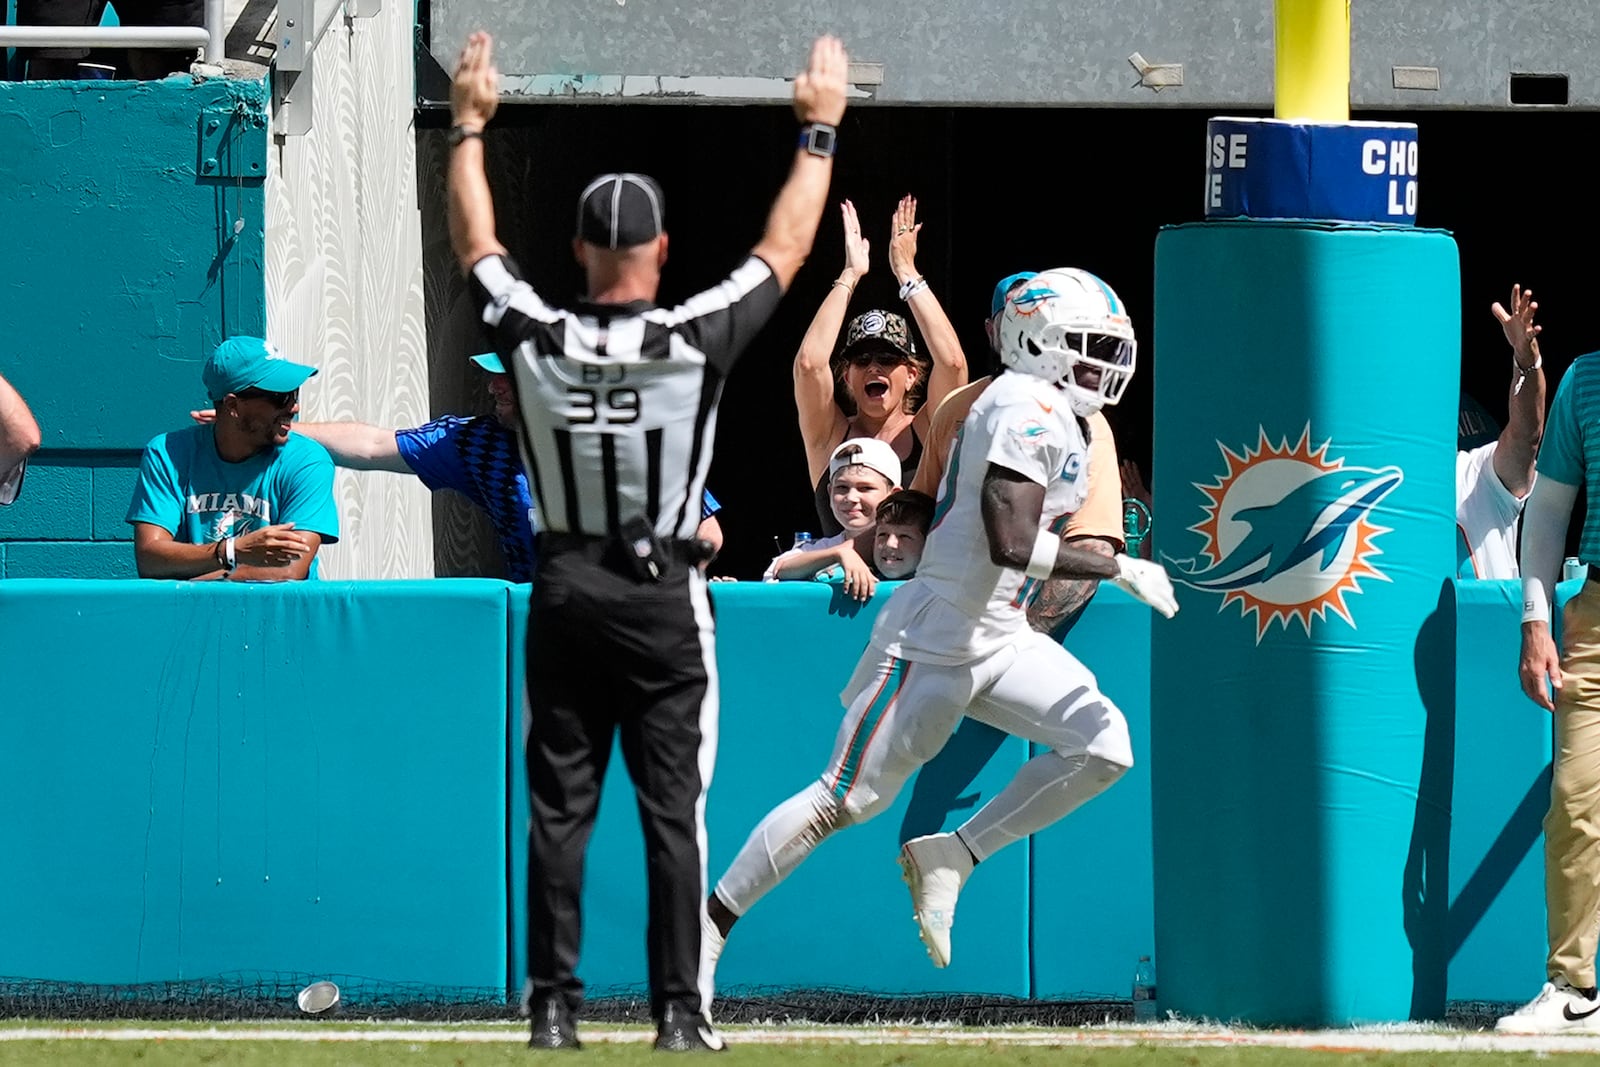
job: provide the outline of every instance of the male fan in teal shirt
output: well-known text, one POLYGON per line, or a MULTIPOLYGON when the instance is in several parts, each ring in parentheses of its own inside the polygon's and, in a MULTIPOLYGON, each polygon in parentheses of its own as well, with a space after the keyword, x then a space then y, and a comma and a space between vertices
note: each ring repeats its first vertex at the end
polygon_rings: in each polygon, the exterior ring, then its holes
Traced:
POLYGON ((203 368, 202 379, 216 410, 215 424, 189 427, 158 436, 146 447, 127 520, 134 527, 137 568, 141 577, 273 581, 315 578, 318 547, 338 540, 339 525, 333 494, 334 465, 326 448, 302 435, 289 433, 299 408, 298 391, 317 369, 286 360, 261 338, 232 336, 217 347, 203 368))

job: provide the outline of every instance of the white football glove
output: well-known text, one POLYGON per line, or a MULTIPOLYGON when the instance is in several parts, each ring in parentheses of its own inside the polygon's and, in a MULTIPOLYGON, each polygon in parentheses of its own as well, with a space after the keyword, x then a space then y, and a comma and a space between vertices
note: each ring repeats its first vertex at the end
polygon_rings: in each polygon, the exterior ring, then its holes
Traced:
POLYGON ((1146 603, 1167 618, 1173 618, 1179 607, 1172 584, 1163 566, 1155 562, 1119 554, 1114 557, 1118 567, 1118 577, 1112 581, 1138 600, 1146 603))

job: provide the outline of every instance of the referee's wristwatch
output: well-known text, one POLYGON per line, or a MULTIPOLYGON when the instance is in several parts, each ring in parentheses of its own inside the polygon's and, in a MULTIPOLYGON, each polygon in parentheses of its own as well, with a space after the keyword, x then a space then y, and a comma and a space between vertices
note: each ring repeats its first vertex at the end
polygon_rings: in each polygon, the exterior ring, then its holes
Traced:
POLYGON ((801 127, 798 146, 813 155, 825 158, 831 158, 835 150, 837 135, 836 126, 824 123, 812 122, 801 127))
POLYGON ((483 129, 464 125, 458 124, 451 127, 447 137, 448 144, 451 148, 458 146, 466 139, 475 137, 481 139, 483 135, 483 129))

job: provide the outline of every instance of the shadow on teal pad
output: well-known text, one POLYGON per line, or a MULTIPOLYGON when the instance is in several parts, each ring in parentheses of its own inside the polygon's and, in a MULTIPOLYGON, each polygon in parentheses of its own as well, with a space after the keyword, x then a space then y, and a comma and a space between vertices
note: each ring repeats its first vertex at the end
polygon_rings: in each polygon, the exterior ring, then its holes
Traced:
POLYGON ((1431 666, 1441 657, 1453 656, 1456 638, 1455 609, 1450 583, 1445 583, 1438 608, 1421 625, 1414 647, 1415 679, 1427 715, 1410 845, 1402 876, 1401 900, 1404 931, 1412 950, 1413 989, 1410 1018, 1416 1020, 1443 1018, 1450 951, 1448 943, 1450 881, 1449 862, 1455 740, 1455 678, 1453 673, 1441 673, 1431 666))
POLYGON ((842 584, 844 573, 842 568, 835 567, 818 575, 812 580, 824 583, 832 587, 833 594, 828 607, 829 615, 852 619, 868 605, 882 605, 902 583, 898 581, 880 581, 872 597, 864 602, 859 601, 844 592, 842 584))
POLYGON ((966 717, 942 750, 917 773, 908 805, 899 830, 899 841, 902 845, 913 838, 943 831, 948 815, 974 809, 981 795, 971 788, 978 776, 1008 737, 1005 733, 985 723, 966 717))
MULTIPOLYGON (((955 733, 940 752, 917 772, 909 803, 900 827, 899 840, 902 845, 913 838, 943 831, 948 815, 958 812, 969 812, 976 807, 981 794, 971 788, 982 770, 999 750, 1008 736, 1004 732, 976 720, 964 718, 955 733)), ((1076 611, 1058 621, 1052 629, 1051 638, 1062 643, 1091 601, 1086 600, 1076 611)))

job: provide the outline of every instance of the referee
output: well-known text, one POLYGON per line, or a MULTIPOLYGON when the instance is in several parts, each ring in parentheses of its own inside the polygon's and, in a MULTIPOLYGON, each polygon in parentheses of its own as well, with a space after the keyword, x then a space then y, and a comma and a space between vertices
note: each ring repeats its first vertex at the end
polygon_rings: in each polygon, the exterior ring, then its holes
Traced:
POLYGON ((845 110, 847 56, 837 38, 819 37, 794 85, 793 105, 802 126, 790 174, 771 209, 763 238, 729 277, 673 309, 654 306, 667 247, 661 189, 650 177, 607 174, 585 188, 578 203, 576 255, 586 274, 588 294, 571 312, 550 306, 523 280, 497 237, 480 133, 498 106, 498 78, 487 33, 468 38, 452 84, 452 153, 448 169, 450 238, 514 384, 525 456, 543 523, 533 587, 527 654, 529 717, 525 757, 533 804, 529 840, 529 988, 534 1048, 577 1048, 574 1018, 583 997, 577 966, 584 857, 616 731, 637 795, 646 848, 649 885, 648 975, 659 1050, 721 1049, 710 1023, 710 969, 703 965, 701 933, 706 896, 704 802, 715 757, 718 708, 712 618, 694 536, 723 380, 740 354, 765 323, 811 249, 829 187, 836 128, 845 110))

